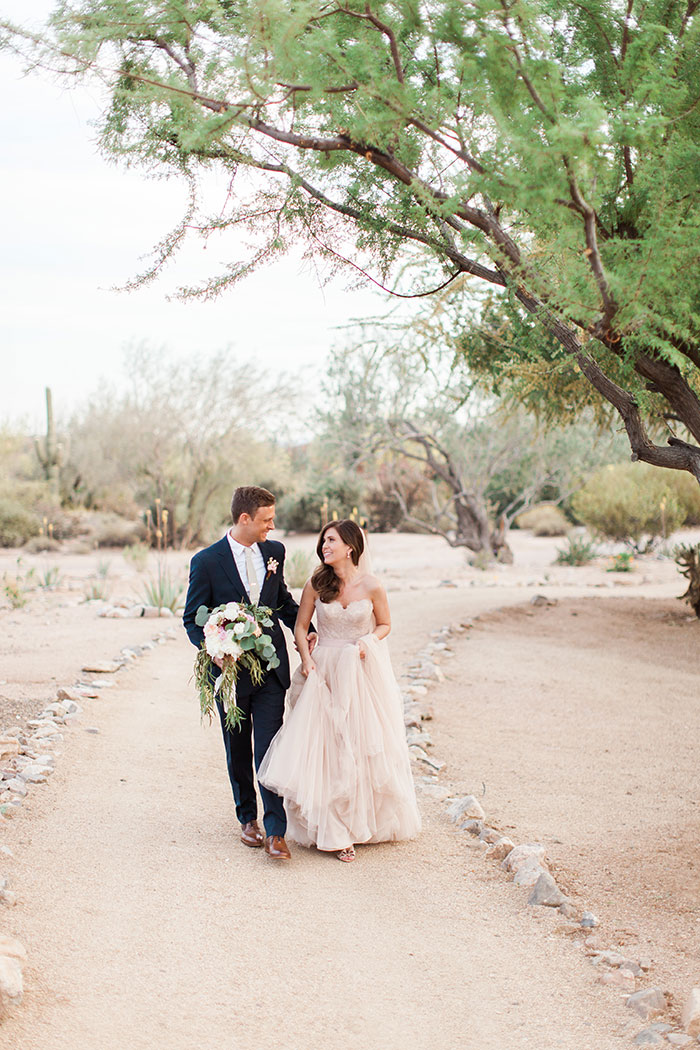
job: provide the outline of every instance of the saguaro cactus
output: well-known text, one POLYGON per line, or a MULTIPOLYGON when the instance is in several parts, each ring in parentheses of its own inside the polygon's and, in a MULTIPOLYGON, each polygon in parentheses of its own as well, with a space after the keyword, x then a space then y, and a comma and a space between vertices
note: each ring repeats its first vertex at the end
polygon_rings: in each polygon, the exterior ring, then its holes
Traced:
POLYGON ((60 497, 59 480, 59 470, 64 461, 65 449, 63 445, 57 441, 54 424, 51 388, 47 387, 45 391, 46 397, 46 404, 47 426, 46 435, 42 442, 39 438, 35 438, 35 448, 38 459, 50 488, 53 498, 58 502, 60 497))

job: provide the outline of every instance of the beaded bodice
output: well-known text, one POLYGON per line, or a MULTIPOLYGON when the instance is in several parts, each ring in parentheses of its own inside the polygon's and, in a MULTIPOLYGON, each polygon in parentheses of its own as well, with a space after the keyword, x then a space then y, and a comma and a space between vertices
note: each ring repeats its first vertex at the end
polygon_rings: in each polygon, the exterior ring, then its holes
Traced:
POLYGON ((322 603, 318 598, 315 602, 319 637, 319 643, 344 641, 353 643, 373 629, 374 623, 372 600, 368 599, 362 599, 351 602, 345 608, 338 600, 328 603, 322 603))

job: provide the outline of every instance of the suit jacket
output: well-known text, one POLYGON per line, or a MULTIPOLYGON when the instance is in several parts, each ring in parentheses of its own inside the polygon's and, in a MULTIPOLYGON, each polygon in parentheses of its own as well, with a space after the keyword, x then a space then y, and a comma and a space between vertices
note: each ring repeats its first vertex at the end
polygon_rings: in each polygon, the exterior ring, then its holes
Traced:
MULTIPOLYGON (((243 601, 249 604, 250 598, 242 583, 228 540, 226 536, 198 553, 191 560, 188 592, 182 621, 191 641, 198 648, 203 640, 203 629, 195 624, 196 610, 203 604, 209 609, 231 601, 243 601)), ((299 606, 287 588, 283 577, 285 549, 280 542, 268 540, 259 544, 266 568, 271 558, 278 562, 275 572, 266 571, 258 603, 272 609, 273 626, 267 629, 281 664, 268 674, 275 675, 285 690, 290 685, 290 670, 286 643, 280 621, 293 631, 299 606)), ((236 687, 238 693, 243 696, 251 692, 253 688, 249 673, 241 667, 236 687)))

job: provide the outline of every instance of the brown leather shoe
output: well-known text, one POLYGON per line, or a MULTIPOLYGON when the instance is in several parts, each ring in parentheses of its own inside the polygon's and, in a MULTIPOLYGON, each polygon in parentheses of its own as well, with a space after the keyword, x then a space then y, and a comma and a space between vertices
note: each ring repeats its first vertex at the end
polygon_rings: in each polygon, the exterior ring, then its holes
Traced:
POLYGON ((241 840, 244 845, 251 847, 263 847, 264 838, 256 819, 241 826, 241 840))
POLYGON ((276 860, 287 860, 291 859, 291 854, 283 836, 268 836, 265 840, 264 849, 268 856, 276 860))

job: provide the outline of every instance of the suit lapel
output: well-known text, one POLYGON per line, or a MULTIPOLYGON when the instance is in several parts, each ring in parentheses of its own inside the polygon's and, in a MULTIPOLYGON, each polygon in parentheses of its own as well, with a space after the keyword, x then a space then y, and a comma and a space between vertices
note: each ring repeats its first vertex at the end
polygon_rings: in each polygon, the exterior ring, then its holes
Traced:
POLYGON ((249 601, 249 597, 240 577, 227 536, 226 536, 218 543, 218 554, 221 560, 223 569, 226 575, 240 596, 249 601))
POLYGON ((269 557, 271 557, 269 548, 270 546, 268 541, 258 544, 263 558, 264 570, 264 574, 259 601, 260 605, 266 605, 264 598, 268 591, 274 584, 274 580, 275 574, 269 572, 267 566, 269 557))

